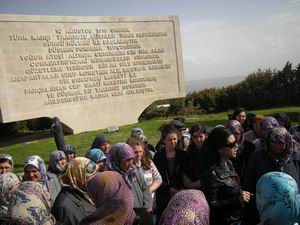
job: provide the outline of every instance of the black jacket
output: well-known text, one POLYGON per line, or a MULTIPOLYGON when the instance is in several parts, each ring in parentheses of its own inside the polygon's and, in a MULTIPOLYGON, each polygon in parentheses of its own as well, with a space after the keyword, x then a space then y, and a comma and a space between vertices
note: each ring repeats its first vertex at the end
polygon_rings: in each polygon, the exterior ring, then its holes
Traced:
POLYGON ((185 170, 186 172, 187 160, 186 154, 187 153, 182 150, 178 149, 176 149, 175 158, 175 167, 173 175, 170 170, 168 165, 168 161, 166 156, 165 147, 163 147, 160 151, 156 153, 153 161, 158 170, 161 175, 162 179, 162 183, 160 187, 157 189, 156 194, 156 198, 157 206, 156 208, 158 216, 159 217, 162 212, 166 207, 171 197, 169 191, 171 187, 178 190, 183 188, 184 187, 183 180, 183 174, 185 170))
POLYGON ((81 193, 75 189, 70 188, 66 187, 63 187, 61 191, 57 197, 54 204, 52 208, 52 214, 55 218, 58 223, 66 225, 79 225, 80 221, 85 217, 89 215, 97 209, 83 198, 81 193))
POLYGON ((225 170, 225 168, 220 166, 214 165, 208 172, 203 182, 203 186, 205 194, 211 210, 210 215, 210 225, 234 225, 240 223, 242 218, 242 204, 239 199, 241 191, 240 181, 238 176, 230 162, 228 163, 229 170, 225 170))

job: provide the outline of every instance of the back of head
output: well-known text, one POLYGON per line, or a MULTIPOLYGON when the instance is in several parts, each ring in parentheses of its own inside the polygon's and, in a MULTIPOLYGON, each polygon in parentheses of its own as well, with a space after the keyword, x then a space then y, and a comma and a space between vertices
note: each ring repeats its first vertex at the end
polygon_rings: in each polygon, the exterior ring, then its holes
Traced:
POLYGON ((135 217, 133 209, 133 195, 124 181, 123 177, 119 173, 112 171, 105 171, 107 172, 98 173, 88 181, 87 186, 87 192, 91 197, 97 208, 97 211, 93 213, 89 216, 83 220, 81 224, 89 224, 93 223, 102 224, 113 224, 115 225, 132 224, 135 217))
POLYGON ((35 225, 50 224, 54 224, 55 220, 53 218, 50 213, 51 212, 50 203, 50 195, 45 186, 37 182, 29 181, 25 181, 20 184, 17 189, 12 195, 9 203, 8 214, 11 219, 18 224, 35 225))
POLYGON ((298 188, 297 184, 293 178, 287 174, 282 172, 270 172, 263 175, 258 181, 256 187, 256 202, 258 211, 260 215, 261 223, 262 224, 265 222, 272 225, 292 225, 300 220, 300 197, 298 192, 298 188))
POLYGON ((87 158, 91 160, 95 163, 98 163, 106 159, 106 157, 102 150, 101 150, 98 148, 95 148, 88 150, 85 156, 87 158))
POLYGON ((21 181, 20 180, 16 174, 9 172, 7 173, 5 173, 0 176, 0 203, 2 206, 4 205, 8 206, 10 193, 16 188, 21 181))
POLYGON ((167 207, 164 211, 159 224, 162 225, 171 225, 184 224, 205 225, 209 225, 209 212, 210 214, 209 206, 204 195, 201 191, 197 190, 185 190, 176 194, 170 201, 167 207))

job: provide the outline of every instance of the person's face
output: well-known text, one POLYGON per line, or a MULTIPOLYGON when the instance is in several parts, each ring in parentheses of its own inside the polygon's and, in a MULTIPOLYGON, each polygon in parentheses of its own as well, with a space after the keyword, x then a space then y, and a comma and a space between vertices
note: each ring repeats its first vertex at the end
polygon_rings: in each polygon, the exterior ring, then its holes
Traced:
POLYGON ((122 161, 120 165, 120 169, 124 171, 125 172, 129 171, 132 167, 133 165, 133 157, 132 159, 124 160, 122 161))
POLYGON ((75 158, 75 154, 73 153, 65 153, 66 157, 66 161, 68 162, 73 159, 75 158))
POLYGON ((37 182, 41 181, 42 176, 40 172, 36 167, 32 165, 29 165, 25 167, 24 171, 24 175, 25 181, 33 181, 37 182))
POLYGON ((286 148, 286 144, 284 143, 277 143, 271 142, 270 145, 272 152, 273 152, 277 155, 279 156, 283 156, 285 153, 286 148))
POLYGON ((61 166, 63 168, 66 166, 67 162, 67 160, 65 159, 61 159, 57 161, 57 164, 61 166))
POLYGON ((104 170, 105 165, 105 161, 101 161, 97 163, 98 168, 98 172, 103 172, 104 170))
POLYGON ((135 164, 139 162, 140 160, 141 162, 141 159, 144 153, 144 147, 141 145, 136 145, 132 146, 132 148, 134 152, 135 156, 133 162, 135 164))
POLYGON ((237 131, 234 131, 233 134, 236 141, 239 141, 241 137, 242 133, 241 135, 241 132, 237 131))
POLYGON ((236 116, 236 120, 240 122, 241 126, 246 120, 246 113, 245 112, 241 112, 236 116))
POLYGON ((237 148, 238 148, 234 135, 230 135, 227 139, 226 147, 225 145, 220 151, 221 156, 222 156, 229 159, 230 158, 235 158, 237 154, 237 148))
POLYGON ((173 149, 175 150, 178 140, 177 133, 169 133, 166 137, 165 136, 164 143, 167 149, 173 149))
POLYGON ((206 134, 201 131, 200 131, 193 133, 192 138, 192 142, 193 140, 194 144, 198 145, 198 146, 203 144, 206 138, 206 134))
POLYGON ((12 166, 7 160, 6 162, 0 163, 0 174, 3 174, 8 172, 12 172, 12 166))
POLYGON ((105 155, 109 152, 110 147, 110 143, 108 142, 103 143, 101 146, 100 144, 100 149, 103 151, 105 155))

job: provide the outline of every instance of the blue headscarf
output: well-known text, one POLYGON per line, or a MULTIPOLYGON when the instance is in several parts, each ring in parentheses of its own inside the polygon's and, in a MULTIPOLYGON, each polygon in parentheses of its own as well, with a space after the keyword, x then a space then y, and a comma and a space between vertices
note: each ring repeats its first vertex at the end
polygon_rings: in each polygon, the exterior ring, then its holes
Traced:
POLYGON ((85 157, 91 160, 95 163, 98 163, 106 159, 106 158, 105 154, 101 150, 97 148, 92 148, 94 149, 90 149, 86 154, 85 157))
POLYGON ((258 211, 260 215, 261 222, 260 224, 285 225, 292 225, 300 220, 300 196, 298 192, 298 188, 297 184, 293 178, 287 174, 280 172, 270 172, 263 175, 258 181, 256 187, 256 202, 258 211))

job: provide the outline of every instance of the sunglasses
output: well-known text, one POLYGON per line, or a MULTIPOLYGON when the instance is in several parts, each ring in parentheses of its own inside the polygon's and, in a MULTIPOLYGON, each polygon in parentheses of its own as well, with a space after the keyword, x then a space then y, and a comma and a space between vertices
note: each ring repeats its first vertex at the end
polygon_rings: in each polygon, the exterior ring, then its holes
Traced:
POLYGON ((237 141, 233 141, 235 142, 232 142, 225 144, 224 148, 225 147, 229 147, 230 148, 237 147, 237 141))

